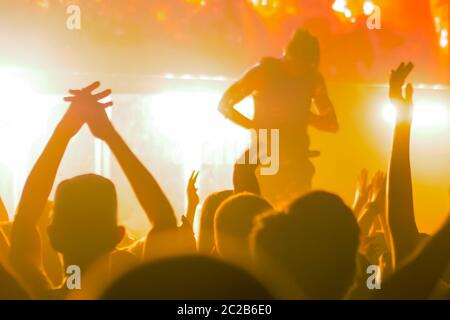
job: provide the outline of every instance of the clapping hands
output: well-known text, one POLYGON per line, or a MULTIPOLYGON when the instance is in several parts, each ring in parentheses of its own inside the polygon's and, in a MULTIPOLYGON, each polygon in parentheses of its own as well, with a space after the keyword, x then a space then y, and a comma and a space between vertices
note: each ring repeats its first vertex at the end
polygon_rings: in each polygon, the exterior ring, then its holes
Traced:
POLYGON ((72 103, 69 112, 73 112, 73 118, 77 118, 75 122, 79 129, 84 123, 88 124, 91 131, 94 136, 100 139, 105 140, 109 131, 111 124, 104 109, 113 105, 112 101, 104 103, 99 101, 107 97, 111 94, 111 90, 108 89, 96 94, 92 92, 100 87, 100 82, 95 82, 85 88, 80 90, 69 90, 69 93, 73 96, 65 97, 64 100, 72 103))

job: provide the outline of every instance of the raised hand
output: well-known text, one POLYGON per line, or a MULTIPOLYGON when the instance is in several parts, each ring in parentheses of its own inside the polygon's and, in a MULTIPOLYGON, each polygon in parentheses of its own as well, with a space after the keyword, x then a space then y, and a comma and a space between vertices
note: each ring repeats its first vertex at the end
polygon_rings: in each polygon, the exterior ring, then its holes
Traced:
POLYGON ((393 264, 394 268, 400 264, 414 252, 420 241, 420 235, 415 221, 411 173, 410 155, 411 132, 413 96, 413 88, 411 84, 406 85, 405 95, 403 92, 403 87, 408 76, 414 67, 411 63, 406 64, 402 63, 397 69, 392 71, 390 77, 390 98, 397 111, 397 115, 388 176, 387 206, 388 228, 392 240, 393 264))
POLYGON ((397 109, 397 121, 410 120, 412 117, 413 91, 413 87, 411 84, 407 84, 406 89, 404 94, 403 92, 403 88, 407 78, 415 66, 410 62, 408 64, 402 63, 399 65, 397 69, 391 71, 390 80, 390 89, 389 94, 391 101, 397 109))
POLYGON ((72 102, 73 107, 81 110, 82 120, 87 122, 92 133, 96 137, 103 140, 106 139, 106 135, 110 132, 111 124, 104 109, 113 105, 113 102, 100 103, 99 101, 109 96, 112 91, 108 89, 96 94, 92 92, 100 86, 100 82, 95 82, 85 88, 80 90, 70 90, 71 96, 64 99, 66 101, 72 102))
POLYGON ((96 138, 106 141, 114 130, 113 126, 105 111, 97 105, 97 106, 94 105, 91 110, 86 112, 87 123, 91 132, 96 138))
POLYGON ((97 81, 86 87, 80 90, 72 90, 68 91, 73 95, 64 98, 64 101, 71 103, 70 107, 59 124, 59 128, 61 129, 70 137, 74 136, 81 128, 86 121, 86 111, 93 105, 97 105, 98 107, 105 108, 112 106, 112 102, 100 103, 99 100, 103 99, 111 94, 111 90, 106 90, 96 94, 91 93, 100 86, 100 82, 97 81))
POLYGON ((384 213, 386 193, 386 177, 384 173, 380 171, 375 173, 369 184, 367 184, 367 170, 362 170, 359 178, 358 189, 362 189, 362 191, 356 191, 365 194, 362 198, 367 199, 363 206, 358 217, 358 221, 362 235, 365 236, 369 235, 369 232, 376 222, 378 217, 382 218, 380 222, 384 230, 384 227, 384 213))
POLYGON ((386 199, 386 174, 379 170, 374 176, 370 184, 370 188, 368 198, 369 203, 373 205, 375 209, 379 212, 385 211, 386 199))
POLYGON ((362 209, 367 202, 369 194, 368 179, 368 170, 366 169, 362 169, 359 174, 357 178, 357 184, 355 194, 354 202, 352 207, 354 212, 358 217, 362 209))
MULTIPOLYGON (((97 82, 94 82, 88 86, 80 90, 69 90, 69 92, 72 96, 65 97, 64 100, 67 102, 73 102, 77 101, 79 102, 83 100, 84 99, 93 99, 97 101, 101 100, 107 97, 113 92, 109 89, 103 91, 99 93, 95 94, 91 93, 95 90, 100 87, 100 82, 96 81, 97 82)), ((102 106, 107 107, 112 105, 112 103, 106 103, 102 106)))
POLYGON ((70 102, 70 106, 57 126, 38 159, 35 163, 25 183, 15 217, 11 234, 11 243, 10 258, 11 262, 32 291, 39 293, 45 292, 51 287, 48 279, 41 270, 42 262, 42 250, 40 237, 38 229, 39 221, 45 210, 60 164, 71 139, 80 129, 86 121, 84 110, 88 110, 91 105, 104 108, 112 104, 110 103, 102 104, 97 101, 111 94, 109 90, 104 91, 96 95, 92 95, 92 91, 98 88, 100 83, 96 82, 81 90, 70 91, 77 96, 64 98, 66 102, 70 102))
POLYGON ((199 203, 198 188, 197 190, 196 183, 199 173, 199 172, 194 170, 191 175, 187 186, 186 192, 188 201, 188 205, 186 215, 187 220, 192 226, 195 218, 196 209, 199 203))
POLYGON ((88 125, 93 135, 102 140, 107 144, 118 161, 132 187, 133 190, 138 200, 154 229, 161 230, 175 229, 177 226, 177 220, 172 207, 169 201, 157 182, 151 174, 138 158, 131 150, 126 143, 115 129, 108 117, 104 109, 112 105, 112 102, 104 103, 98 102, 111 94, 111 90, 106 90, 93 95, 93 91, 99 87, 100 83, 96 82, 86 88, 81 90, 70 90, 71 96, 64 99, 71 102, 81 113, 88 125))

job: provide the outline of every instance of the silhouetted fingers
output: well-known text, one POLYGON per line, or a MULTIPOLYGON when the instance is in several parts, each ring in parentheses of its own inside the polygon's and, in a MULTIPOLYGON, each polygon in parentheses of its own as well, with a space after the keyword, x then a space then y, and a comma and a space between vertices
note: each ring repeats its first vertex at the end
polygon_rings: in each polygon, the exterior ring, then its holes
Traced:
POLYGON ((411 105, 413 101, 413 96, 414 90, 412 85, 410 84, 408 84, 406 88, 405 95, 406 104, 411 105))
POLYGON ((73 95, 78 95, 82 93, 82 90, 76 90, 73 89, 69 90, 69 93, 73 95))
POLYGON ((105 90, 97 94, 94 94, 93 96, 96 100, 100 100, 105 98, 111 95, 112 92, 111 89, 106 89, 108 90, 105 90))
POLYGON ((76 97, 74 96, 68 96, 66 97, 65 97, 62 99, 66 102, 71 102, 75 101, 76 97))
POLYGON ((189 179, 189 186, 193 188, 195 188, 195 184, 198 176, 198 171, 194 170, 193 170, 189 179))
POLYGON ((101 82, 97 81, 95 82, 94 82, 88 86, 82 89, 81 91, 86 92, 91 92, 99 87, 100 87, 100 83, 101 82))
POLYGON ((408 77, 412 70, 413 70, 414 66, 410 61, 409 63, 405 65, 406 64, 402 63, 401 67, 398 71, 399 76, 403 81, 408 77))
POLYGON ((397 68, 395 71, 396 72, 401 72, 403 69, 405 64, 404 63, 403 61, 397 68))
POLYGON ((362 169, 359 175, 359 180, 361 187, 365 188, 367 186, 368 174, 368 170, 366 169, 362 169))
POLYGON ((113 102, 111 101, 104 103, 100 103, 101 106, 105 109, 109 107, 113 106, 113 102))
POLYGON ((404 67, 404 72, 407 77, 414 68, 414 65, 410 62, 404 67))

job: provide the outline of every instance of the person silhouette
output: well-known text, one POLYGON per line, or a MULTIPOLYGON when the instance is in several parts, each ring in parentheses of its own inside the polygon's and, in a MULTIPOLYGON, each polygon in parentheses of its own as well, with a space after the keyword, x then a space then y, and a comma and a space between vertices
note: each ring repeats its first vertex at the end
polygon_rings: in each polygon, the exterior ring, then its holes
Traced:
MULTIPOLYGON (((226 91, 219 105, 219 111, 228 119, 240 126, 258 132, 262 129, 270 130, 279 129, 279 155, 280 163, 278 172, 274 175, 264 178, 260 175, 261 186, 264 194, 272 203, 277 203, 281 196, 302 194, 310 190, 314 173, 314 168, 309 158, 318 154, 309 150, 310 142, 307 130, 309 126, 328 132, 337 132, 338 124, 333 104, 329 98, 324 79, 318 70, 320 58, 320 49, 318 40, 305 30, 299 29, 288 45, 282 58, 263 58, 258 64, 254 66, 226 91), (254 118, 250 120, 233 107, 248 96, 252 96, 254 101, 254 118), (317 109, 314 113, 311 107, 313 100, 317 109)), ((253 137, 250 148, 262 148, 259 141, 253 137)))

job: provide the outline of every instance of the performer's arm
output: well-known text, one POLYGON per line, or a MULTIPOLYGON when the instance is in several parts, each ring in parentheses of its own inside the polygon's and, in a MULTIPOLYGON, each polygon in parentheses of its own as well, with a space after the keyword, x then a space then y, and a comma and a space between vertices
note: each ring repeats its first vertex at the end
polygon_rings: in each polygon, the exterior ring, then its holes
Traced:
POLYGON ((314 99, 318 114, 311 113, 310 116, 309 124, 315 128, 322 131, 329 132, 338 132, 339 127, 334 107, 329 97, 324 79, 321 75, 319 75, 315 93, 314 99))
POLYGON ((256 83, 260 76, 260 66, 256 66, 249 71, 238 81, 231 86, 225 93, 220 103, 219 108, 219 112, 236 124, 245 128, 249 129, 254 127, 253 121, 243 115, 234 108, 234 106, 243 100, 243 99, 252 94, 256 87, 256 83))

